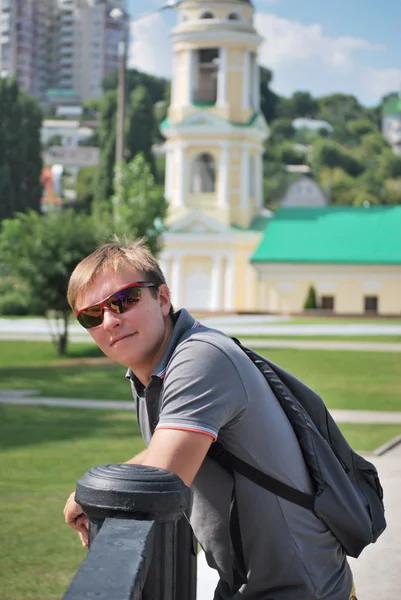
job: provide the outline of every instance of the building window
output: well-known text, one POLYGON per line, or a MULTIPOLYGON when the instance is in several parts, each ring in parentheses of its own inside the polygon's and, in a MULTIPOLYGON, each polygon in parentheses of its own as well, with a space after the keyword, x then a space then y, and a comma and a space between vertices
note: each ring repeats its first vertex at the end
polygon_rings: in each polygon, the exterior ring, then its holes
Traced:
POLYGON ((364 304, 365 312, 376 313, 378 313, 378 297, 376 296, 365 296, 364 299, 364 304))
POLYGON ((218 48, 206 48, 197 50, 197 68, 195 76, 195 88, 193 92, 193 101, 196 103, 215 104, 217 100, 217 90, 218 72, 219 54, 220 52, 218 48))
POLYGON ((207 12, 202 13, 200 17, 200 19, 213 19, 215 18, 214 14, 210 11, 205 11, 207 12))
POLYGON ((325 296, 321 296, 321 307, 323 310, 334 311, 335 307, 335 300, 334 296, 323 295, 325 296))
POLYGON ((237 21, 241 20, 240 17, 237 13, 230 13, 228 16, 228 20, 237 21))
POLYGON ((192 178, 192 193, 212 193, 215 191, 216 169, 214 158, 209 153, 203 153, 196 157, 193 163, 192 178))

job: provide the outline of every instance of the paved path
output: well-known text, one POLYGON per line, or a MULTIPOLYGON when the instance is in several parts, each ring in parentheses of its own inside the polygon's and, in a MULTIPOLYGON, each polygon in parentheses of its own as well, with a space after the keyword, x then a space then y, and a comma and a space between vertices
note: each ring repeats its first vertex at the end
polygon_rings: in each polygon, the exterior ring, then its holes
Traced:
MULTIPOLYGON (((240 335, 241 342, 245 345, 255 348, 291 348, 295 349, 357 351, 390 352, 401 352, 401 343, 397 342, 381 342, 361 341, 355 342, 351 341, 331 340, 317 340, 277 339, 249 339, 240 335)), ((3 332, 0 331, 0 341, 51 341, 49 334, 45 333, 3 332)), ((79 343, 94 343, 92 339, 88 334, 83 334, 71 333, 68 339, 72 342, 79 343)), ((230 335, 234 334, 239 335, 238 332, 226 333, 230 335)), ((252 332, 247 331, 248 335, 252 332)), ((303 334, 294 334, 297 335, 305 335, 303 334)))
MULTIPOLYGON (((31 406, 46 406, 96 409, 133 411, 135 407, 133 402, 112 400, 108 401, 102 400, 75 399, 65 398, 40 397, 36 395, 34 390, 0 390, 0 404, 7 404, 31 406)), ((334 409, 329 412, 337 422, 396 424, 401 424, 401 412, 382 411, 336 410, 334 409)))
POLYGON ((245 345, 255 348, 282 348, 326 350, 358 351, 389 352, 401 352, 401 343, 393 342, 369 342, 361 341, 359 342, 335 340, 331 341, 327 340, 305 340, 265 339, 251 339, 241 338, 241 342, 245 345))

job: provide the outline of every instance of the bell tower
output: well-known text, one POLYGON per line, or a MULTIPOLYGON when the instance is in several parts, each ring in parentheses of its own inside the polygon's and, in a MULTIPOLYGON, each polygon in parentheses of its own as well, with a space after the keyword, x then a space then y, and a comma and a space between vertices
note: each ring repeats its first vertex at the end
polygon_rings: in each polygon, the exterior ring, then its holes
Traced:
POLYGON ((263 208, 263 151, 268 128, 260 109, 260 88, 257 52, 262 39, 253 27, 254 9, 250 0, 183 0, 178 7, 178 25, 172 30, 173 64, 171 99, 168 115, 161 127, 165 139, 166 163, 165 195, 169 204, 161 263, 171 288, 173 305, 199 311, 251 311, 256 309, 256 273, 250 262, 268 221, 267 211, 263 208))
POLYGON ((172 32, 173 50, 173 70, 171 104, 167 118, 161 127, 166 140, 166 196, 170 203, 169 224, 192 210, 201 211, 225 225, 247 228, 255 216, 263 206, 262 189, 262 167, 263 143, 267 136, 267 126, 260 112, 259 69, 257 62, 257 51, 261 40, 253 26, 254 8, 248 0, 183 0, 178 9, 179 23, 172 32))

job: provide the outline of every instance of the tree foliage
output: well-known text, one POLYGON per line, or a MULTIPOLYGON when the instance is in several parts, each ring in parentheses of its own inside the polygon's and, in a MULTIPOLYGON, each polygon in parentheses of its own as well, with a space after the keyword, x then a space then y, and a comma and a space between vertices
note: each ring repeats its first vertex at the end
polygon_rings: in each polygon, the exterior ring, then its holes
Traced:
POLYGON ((45 216, 30 209, 26 214, 18 213, 15 218, 4 220, 0 237, 0 255, 2 265, 26 286, 29 296, 34 299, 36 306, 48 316, 53 328, 52 336, 58 355, 64 355, 67 349, 68 337, 68 323, 71 311, 66 298, 66 294, 69 278, 76 265, 97 247, 100 241, 106 238, 107 232, 100 222, 89 216, 78 214, 71 210, 61 213, 51 211, 45 216))
MULTIPOLYGON (((129 69, 126 74, 127 86, 127 92, 129 96, 137 86, 143 86, 147 89, 152 105, 164 99, 166 94, 166 89, 169 85, 169 81, 166 79, 144 73, 135 69, 129 69)), ((117 71, 114 71, 103 80, 103 88, 105 92, 116 91, 118 86, 118 75, 117 71)))
POLYGON ((111 207, 110 200, 113 194, 113 184, 114 170, 116 155, 116 125, 117 95, 115 91, 110 91, 106 93, 100 106, 99 132, 100 157, 96 177, 94 191, 94 201, 99 206, 108 206, 111 213, 111 207))
POLYGON ((40 210, 40 203, 42 192, 40 183, 42 167, 40 131, 42 122, 42 114, 36 100, 21 92, 15 80, 0 79, 0 220, 12 217, 17 211, 24 212, 29 209, 40 210))
POLYGON ((143 154, 147 163, 149 164, 153 173, 155 173, 154 157, 152 151, 153 141, 155 137, 156 127, 157 127, 154 112, 149 93, 145 87, 141 85, 136 88, 131 94, 129 111, 129 121, 126 136, 127 160, 129 162, 139 153, 143 154))
POLYGON ((318 304, 316 291, 313 285, 310 285, 304 304, 304 309, 307 310, 312 309, 316 309, 318 308, 318 304))
POLYGON ((155 184, 155 180, 150 167, 142 154, 137 154, 130 163, 117 166, 115 181, 115 194, 113 198, 114 220, 114 228, 117 234, 138 238, 146 237, 148 246, 156 255, 160 250, 160 237, 163 230, 163 221, 167 211, 167 203, 163 195, 161 187, 155 184))
POLYGON ((265 67, 260 67, 260 109, 266 120, 269 123, 277 117, 277 108, 279 101, 279 96, 271 90, 271 85, 273 78, 272 71, 265 67))

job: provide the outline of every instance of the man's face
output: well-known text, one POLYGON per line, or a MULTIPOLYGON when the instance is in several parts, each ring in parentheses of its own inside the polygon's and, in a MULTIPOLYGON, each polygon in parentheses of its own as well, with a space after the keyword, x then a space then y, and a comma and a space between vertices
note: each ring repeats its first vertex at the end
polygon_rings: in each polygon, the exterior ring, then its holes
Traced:
MULTIPOLYGON (((168 289, 166 285, 161 285, 157 291, 157 298, 152 295, 154 288, 141 288, 141 299, 132 308, 121 314, 114 313, 106 306, 103 311, 103 324, 88 330, 91 336, 104 353, 112 360, 130 368, 134 371, 153 370, 161 356, 171 334, 172 324, 169 316, 170 304, 168 289)), ((117 273, 110 271, 99 274, 91 285, 78 296, 77 310, 96 304, 125 286, 131 283, 144 280, 143 275, 139 272, 126 268, 121 270, 117 273)))

